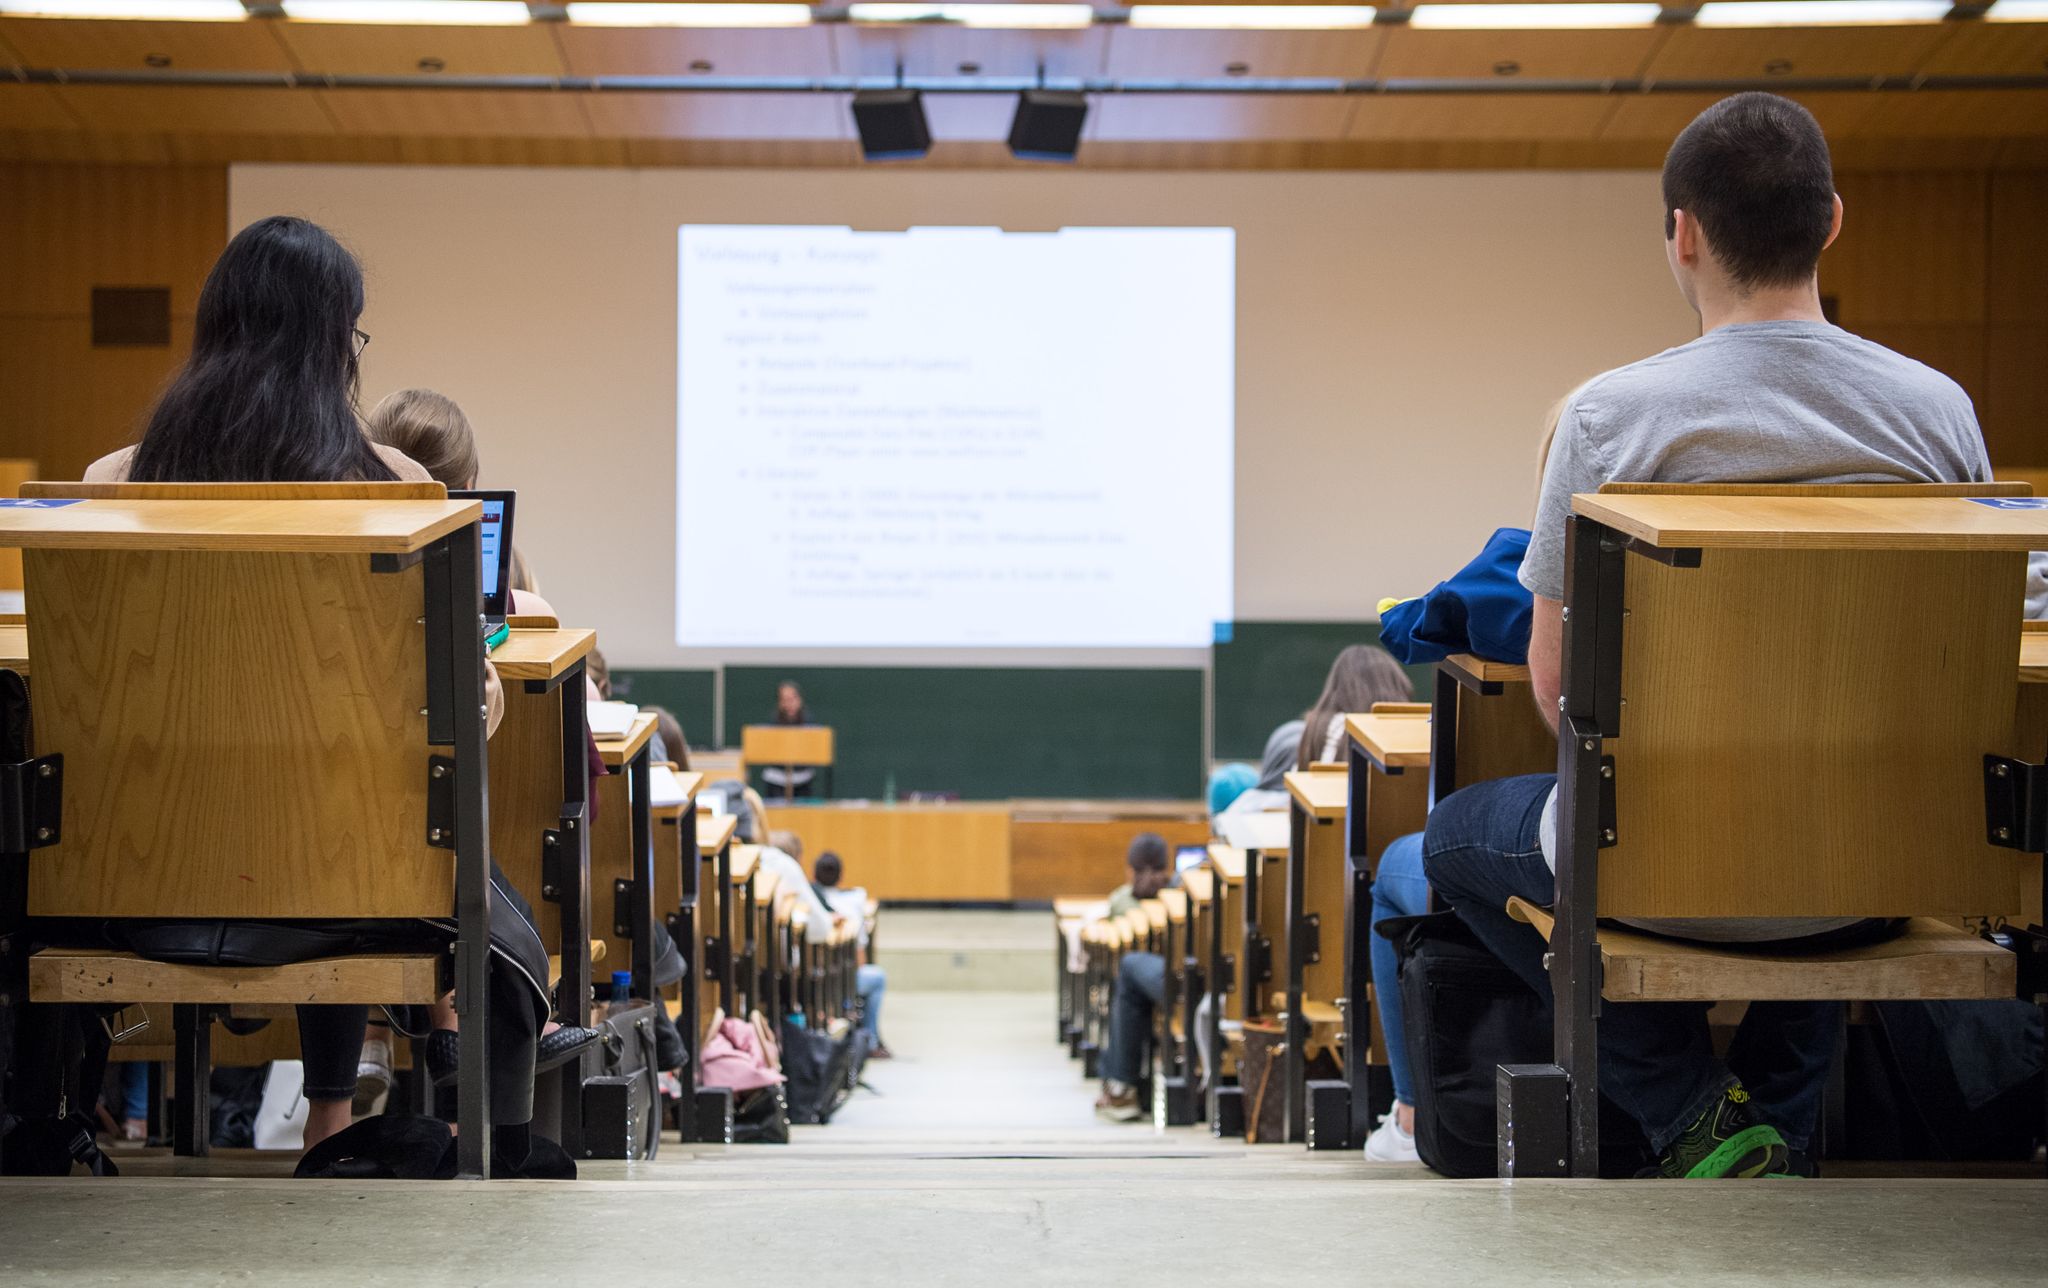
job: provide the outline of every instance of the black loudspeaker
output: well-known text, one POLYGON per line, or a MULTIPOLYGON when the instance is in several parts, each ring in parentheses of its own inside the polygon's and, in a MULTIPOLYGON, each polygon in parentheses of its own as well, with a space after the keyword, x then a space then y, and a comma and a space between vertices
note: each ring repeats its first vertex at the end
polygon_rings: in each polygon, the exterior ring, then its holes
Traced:
POLYGON ((932 141, 920 94, 917 90, 856 91, 852 101, 852 111, 865 160, 915 159, 926 156, 932 141))
POLYGON ((1009 149, 1017 158, 1071 163, 1076 157, 1087 112, 1086 96, 1079 93, 1027 89, 1020 96, 1008 140, 1009 149))

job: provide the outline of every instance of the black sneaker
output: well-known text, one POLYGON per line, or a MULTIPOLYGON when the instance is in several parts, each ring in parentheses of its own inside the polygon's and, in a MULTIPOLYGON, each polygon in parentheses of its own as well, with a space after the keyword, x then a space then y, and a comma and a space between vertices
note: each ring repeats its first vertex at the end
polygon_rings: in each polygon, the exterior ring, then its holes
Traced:
POLYGON ((1755 1178, 1786 1175, 1789 1167, 1788 1149, 1777 1129, 1758 1121, 1750 1108, 1748 1092, 1737 1083, 1716 1100, 1704 1114, 1671 1143, 1657 1165, 1639 1175, 1670 1178, 1755 1178))

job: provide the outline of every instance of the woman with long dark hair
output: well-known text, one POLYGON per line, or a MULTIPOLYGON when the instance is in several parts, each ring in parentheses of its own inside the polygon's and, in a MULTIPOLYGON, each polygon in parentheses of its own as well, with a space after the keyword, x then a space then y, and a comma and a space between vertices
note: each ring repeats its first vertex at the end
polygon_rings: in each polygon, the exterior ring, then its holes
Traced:
POLYGON ((357 328, 364 306, 363 278, 359 262, 322 227, 296 217, 274 216, 254 222, 234 237, 211 270, 199 296, 191 354, 156 404, 138 443, 95 462, 85 473, 85 481, 198 482, 432 481, 426 470, 397 452, 376 447, 367 436, 357 410, 358 357, 368 338, 357 328))
MULTIPOLYGON (((363 277, 358 261, 325 230, 304 219, 276 215, 250 224, 233 238, 209 274, 198 302, 192 353, 153 409, 139 443, 93 463, 87 482, 433 482, 427 470, 395 450, 371 443, 357 410, 358 358, 368 337, 357 327, 364 307, 363 277)), ((529 1130, 538 1037, 549 1011, 547 955, 527 907, 492 865, 491 1078, 494 1154, 505 1170, 521 1175, 531 1159, 529 1130)), ((368 1009, 348 1004, 298 1007, 308 1113, 304 1142, 310 1147, 350 1125, 368 1009)), ((502 689, 486 660, 487 724, 494 731, 502 712, 502 689)), ((557 1045, 586 1044, 598 1035, 589 1030, 559 1030, 549 1038, 557 1045)), ((536 1167, 574 1172, 566 1157, 536 1167)))

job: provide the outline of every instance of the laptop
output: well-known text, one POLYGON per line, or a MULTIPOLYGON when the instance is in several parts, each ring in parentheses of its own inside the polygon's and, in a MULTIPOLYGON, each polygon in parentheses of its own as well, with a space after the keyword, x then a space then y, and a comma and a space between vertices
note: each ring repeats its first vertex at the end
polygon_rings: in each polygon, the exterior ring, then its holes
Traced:
POLYGON ((451 499, 474 499, 481 503, 483 512, 480 530, 480 555, 481 585, 486 634, 494 633, 509 615, 512 536, 516 492, 511 490, 451 490, 448 494, 451 499))
POLYGON ((1177 847, 1175 862, 1176 875, 1183 874, 1203 864, 1208 859, 1208 847, 1204 845, 1188 846, 1177 847))

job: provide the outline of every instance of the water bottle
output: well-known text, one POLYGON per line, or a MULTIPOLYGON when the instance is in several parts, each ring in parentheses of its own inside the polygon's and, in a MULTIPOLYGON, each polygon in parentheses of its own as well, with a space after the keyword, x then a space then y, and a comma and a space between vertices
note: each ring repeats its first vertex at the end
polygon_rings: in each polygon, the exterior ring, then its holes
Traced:
POLYGON ((630 971, 613 971, 611 975, 611 983, 607 1017, 621 1015, 629 1008, 632 988, 632 975, 630 971))
POLYGON ((885 804, 892 805, 896 802, 896 788, 893 770, 885 774, 884 796, 885 804))

